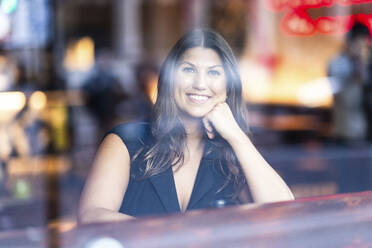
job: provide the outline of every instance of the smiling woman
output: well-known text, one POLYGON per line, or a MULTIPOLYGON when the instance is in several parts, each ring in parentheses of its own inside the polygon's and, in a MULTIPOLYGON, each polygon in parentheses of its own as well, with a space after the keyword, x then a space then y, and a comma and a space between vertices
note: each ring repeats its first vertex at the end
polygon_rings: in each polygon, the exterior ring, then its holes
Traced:
POLYGON ((159 77, 157 99, 153 109, 152 117, 150 123, 128 123, 117 126, 107 134, 98 151, 91 171, 89 175, 80 200, 79 219, 83 223, 100 221, 123 220, 146 215, 150 215, 183 212, 191 210, 242 204, 242 189, 249 188, 253 202, 268 202, 294 199, 293 195, 285 183, 257 151, 247 135, 248 131, 245 106, 242 99, 242 86, 235 59, 229 46, 221 36, 213 31, 197 29, 187 33, 176 43, 163 63, 159 77))
POLYGON ((192 117, 202 117, 212 110, 215 105, 226 100, 226 79, 221 60, 216 52, 210 48, 194 47, 196 48, 191 48, 185 52, 176 71, 175 92, 175 100, 178 107, 185 115, 182 116, 186 119, 188 114, 192 117))

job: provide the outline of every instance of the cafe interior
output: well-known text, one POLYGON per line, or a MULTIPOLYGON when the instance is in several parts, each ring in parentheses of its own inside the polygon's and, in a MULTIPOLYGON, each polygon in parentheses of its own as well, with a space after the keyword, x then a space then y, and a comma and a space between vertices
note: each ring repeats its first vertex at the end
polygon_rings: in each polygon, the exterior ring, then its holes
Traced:
POLYGON ((372 31, 372 0, 0 0, 0 247, 200 247, 372 247, 372 235, 368 235, 372 227, 372 141, 371 137, 372 95, 372 42, 367 40, 364 52, 371 77, 357 87, 362 94, 357 117, 352 118, 353 128, 360 130, 354 137, 343 139, 334 136, 337 87, 330 73, 331 61, 346 50, 348 34, 357 23, 372 31), (238 62, 243 85, 243 95, 248 111, 248 121, 252 141, 264 157, 286 182, 295 196, 295 201, 267 204, 246 204, 238 207, 196 211, 178 215, 148 217, 126 223, 122 222, 78 226, 77 214, 80 195, 98 147, 107 131, 120 123, 146 120, 156 99, 159 69, 171 47, 184 33, 195 27, 208 27, 222 34, 231 46, 238 62))

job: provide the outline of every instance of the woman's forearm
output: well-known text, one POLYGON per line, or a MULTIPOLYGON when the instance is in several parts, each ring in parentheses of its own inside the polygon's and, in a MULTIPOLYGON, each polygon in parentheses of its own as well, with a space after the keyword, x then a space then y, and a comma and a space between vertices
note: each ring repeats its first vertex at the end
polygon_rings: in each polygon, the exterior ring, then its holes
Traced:
POLYGON ((255 147, 247 136, 241 131, 241 133, 235 136, 229 142, 233 149, 241 165, 243 170, 254 201, 259 203, 290 200, 294 199, 292 192, 284 181, 270 165, 265 160, 255 147))
POLYGON ((135 219, 133 216, 128 215, 124 214, 114 211, 102 208, 93 208, 95 209, 90 209, 83 211, 82 210, 80 214, 79 213, 78 222, 82 224, 100 222, 121 221, 135 219))

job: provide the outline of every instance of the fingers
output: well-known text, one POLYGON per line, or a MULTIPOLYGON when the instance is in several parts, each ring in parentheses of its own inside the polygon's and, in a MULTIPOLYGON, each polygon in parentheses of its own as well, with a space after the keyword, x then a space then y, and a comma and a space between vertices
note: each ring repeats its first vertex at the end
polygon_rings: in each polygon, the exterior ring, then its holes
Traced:
POLYGON ((202 119, 206 132, 209 139, 213 139, 215 137, 214 133, 213 128, 212 126, 207 118, 208 117, 205 117, 202 119))
POLYGON ((216 104, 212 110, 202 119, 207 135, 209 139, 213 139, 215 136, 215 130, 219 132, 220 127, 222 123, 225 116, 226 111, 229 110, 228 104, 225 102, 221 102, 216 104))

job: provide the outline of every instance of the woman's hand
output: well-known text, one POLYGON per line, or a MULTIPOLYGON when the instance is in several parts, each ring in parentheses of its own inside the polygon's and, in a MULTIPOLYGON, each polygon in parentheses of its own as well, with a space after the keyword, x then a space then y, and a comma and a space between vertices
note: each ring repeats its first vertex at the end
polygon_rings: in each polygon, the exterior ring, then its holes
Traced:
POLYGON ((288 200, 294 199, 293 194, 283 180, 264 159, 257 150, 248 137, 241 129, 235 119, 227 103, 223 102, 218 104, 202 119, 209 138, 213 139, 215 135, 214 130, 220 134, 231 146, 242 168, 254 201, 260 203, 288 200))
POLYGON ((234 137, 238 137, 239 135, 243 134, 243 132, 236 121, 232 113, 230 108, 226 102, 222 102, 215 105, 215 106, 203 119, 203 123, 207 133, 208 138, 212 139, 215 137, 214 128, 226 141, 230 142, 234 137))

